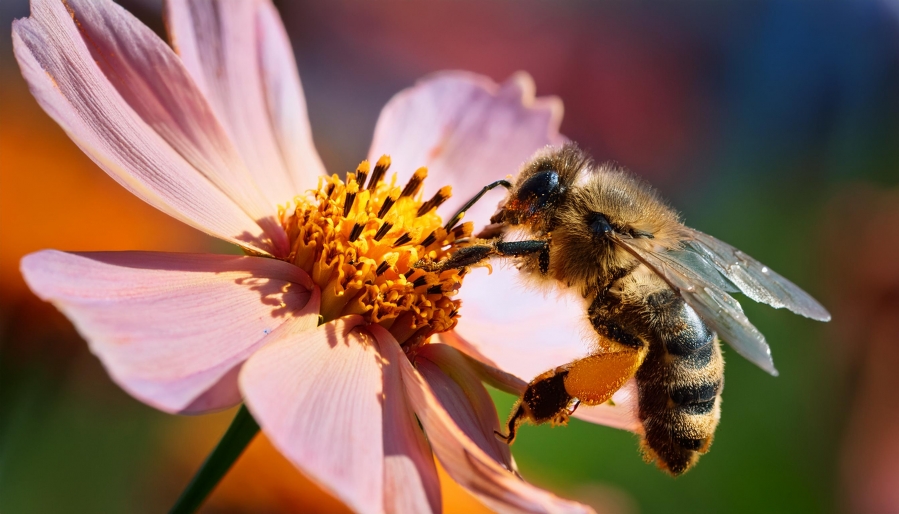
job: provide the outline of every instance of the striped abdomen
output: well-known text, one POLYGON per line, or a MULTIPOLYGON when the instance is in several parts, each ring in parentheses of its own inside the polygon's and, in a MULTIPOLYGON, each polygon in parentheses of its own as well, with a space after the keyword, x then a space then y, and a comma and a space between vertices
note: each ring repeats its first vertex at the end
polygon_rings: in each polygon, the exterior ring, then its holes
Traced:
POLYGON ((645 430, 644 449, 649 460, 657 460, 660 466, 676 475, 685 471, 694 464, 700 454, 707 452, 720 418, 720 396, 723 386, 723 361, 718 340, 692 309, 670 289, 664 289, 646 296, 644 320, 649 322, 648 331, 644 332, 648 345, 648 352, 636 375, 639 393, 639 416, 645 430))

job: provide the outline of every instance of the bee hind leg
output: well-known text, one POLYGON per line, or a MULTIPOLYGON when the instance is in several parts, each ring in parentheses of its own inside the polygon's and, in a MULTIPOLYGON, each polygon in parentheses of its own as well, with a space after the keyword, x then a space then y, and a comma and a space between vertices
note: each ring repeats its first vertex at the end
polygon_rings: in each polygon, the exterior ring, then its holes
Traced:
POLYGON ((495 431, 496 436, 510 444, 514 440, 519 426, 526 420, 537 425, 549 422, 555 425, 565 425, 580 404, 591 405, 599 405, 609 400, 612 396, 626 381, 632 377, 642 362, 645 354, 645 349, 626 347, 622 346, 618 351, 594 354, 539 375, 528 386, 515 406, 507 424, 508 430, 507 436, 495 431))
POLYGON ((507 423, 507 434, 505 435, 498 431, 494 431, 494 434, 500 439, 508 444, 512 444, 514 441, 518 427, 524 420, 526 414, 524 406, 522 406, 520 401, 517 402, 512 415, 507 423))
POLYGON ((514 440, 519 426, 525 421, 529 421, 534 424, 541 424, 549 422, 555 425, 565 425, 569 417, 568 410, 573 398, 567 392, 564 384, 568 371, 563 366, 540 375, 529 384, 522 396, 516 403, 507 425, 508 429, 508 435, 496 434, 510 445, 514 440))
POLYGON ((617 351, 594 354, 576 361, 568 365, 569 370, 565 378, 564 386, 570 395, 586 405, 599 405, 608 401, 616 391, 622 387, 626 381, 633 377, 643 360, 646 352, 644 348, 633 348, 622 345, 617 351))

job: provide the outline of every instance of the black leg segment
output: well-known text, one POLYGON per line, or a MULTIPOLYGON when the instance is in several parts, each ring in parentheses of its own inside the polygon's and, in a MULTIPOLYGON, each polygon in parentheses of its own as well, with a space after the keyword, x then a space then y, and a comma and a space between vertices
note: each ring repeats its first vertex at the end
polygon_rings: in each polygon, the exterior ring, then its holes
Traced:
POLYGON ((449 258, 438 263, 431 263, 421 266, 431 271, 441 271, 451 269, 458 269, 477 264, 493 256, 516 257, 529 255, 540 252, 548 255, 549 245, 548 241, 538 240, 520 241, 506 242, 500 241, 492 243, 468 246, 459 249, 449 258))
POLYGON ((501 256, 510 256, 515 257, 529 255, 540 252, 548 251, 549 245, 548 241, 538 240, 530 240, 528 241, 519 241, 505 242, 501 241, 493 244, 497 254, 501 256))

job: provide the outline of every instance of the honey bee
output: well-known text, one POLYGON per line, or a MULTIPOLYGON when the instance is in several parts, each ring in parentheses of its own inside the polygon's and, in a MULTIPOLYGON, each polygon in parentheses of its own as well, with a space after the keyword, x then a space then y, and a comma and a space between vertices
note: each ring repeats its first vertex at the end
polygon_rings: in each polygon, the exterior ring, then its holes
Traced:
POLYGON ((497 257, 513 259, 520 271, 540 282, 574 289, 584 298, 586 315, 597 336, 590 355, 543 373, 532 380, 514 407, 508 423, 508 435, 496 434, 511 443, 521 422, 565 424, 578 404, 598 405, 608 401, 631 377, 636 379, 644 458, 675 476, 687 471, 708 450, 719 421, 724 364, 718 337, 773 376, 777 374, 764 336, 749 321, 737 301, 728 293, 741 292, 753 300, 826 322, 831 316, 818 302, 794 284, 736 248, 685 225, 650 187, 625 171, 606 164, 598 165, 574 144, 544 150, 526 164, 513 182, 499 181, 486 187, 446 224, 450 229, 487 190, 503 185, 509 194, 480 236, 438 265, 443 268, 464 268, 497 257))

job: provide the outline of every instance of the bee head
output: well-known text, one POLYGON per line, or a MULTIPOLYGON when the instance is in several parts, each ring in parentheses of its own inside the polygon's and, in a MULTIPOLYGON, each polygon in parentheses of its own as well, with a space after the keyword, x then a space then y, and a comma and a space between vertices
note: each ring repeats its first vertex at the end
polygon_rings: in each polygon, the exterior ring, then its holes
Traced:
POLYGON ((540 152, 526 165, 515 181, 505 204, 491 221, 495 223, 504 223, 510 225, 527 225, 534 231, 544 233, 551 231, 555 223, 555 213, 560 205, 564 203, 574 179, 582 170, 589 169, 593 164, 591 159, 572 143, 559 148, 548 148, 540 152))

